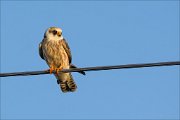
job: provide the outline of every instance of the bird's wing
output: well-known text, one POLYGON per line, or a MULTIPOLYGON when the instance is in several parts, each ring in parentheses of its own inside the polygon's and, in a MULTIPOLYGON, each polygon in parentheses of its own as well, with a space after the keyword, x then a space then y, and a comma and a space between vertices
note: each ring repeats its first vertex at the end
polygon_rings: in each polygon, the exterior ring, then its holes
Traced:
POLYGON ((42 59, 44 59, 42 46, 42 43, 40 43, 39 46, 39 54, 42 59))
MULTIPOLYGON (((78 68, 73 64, 72 65, 71 63, 70 68, 78 68)), ((87 74, 83 71, 80 71, 78 72, 84 75, 85 75, 87 74)))
POLYGON ((68 56, 69 62, 70 64, 72 61, 72 57, 70 49, 68 44, 64 38, 62 41, 62 45, 66 52, 68 56))

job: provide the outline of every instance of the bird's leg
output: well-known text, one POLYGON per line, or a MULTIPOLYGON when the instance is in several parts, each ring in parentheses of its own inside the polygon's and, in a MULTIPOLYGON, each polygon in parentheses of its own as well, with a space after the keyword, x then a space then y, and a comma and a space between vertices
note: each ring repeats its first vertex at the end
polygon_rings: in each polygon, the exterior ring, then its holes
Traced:
POLYGON ((56 70, 54 66, 52 65, 51 65, 49 71, 51 75, 55 69, 56 70))
POLYGON ((60 71, 64 68, 61 66, 58 68, 56 68, 56 74, 60 73, 58 72, 60 71))
MULTIPOLYGON (((63 65, 60 65, 59 67, 54 70, 56 70, 56 74, 58 74, 60 70, 61 71, 63 69, 63 65)), ((60 84, 60 80, 58 78, 57 83, 58 84, 60 84)))

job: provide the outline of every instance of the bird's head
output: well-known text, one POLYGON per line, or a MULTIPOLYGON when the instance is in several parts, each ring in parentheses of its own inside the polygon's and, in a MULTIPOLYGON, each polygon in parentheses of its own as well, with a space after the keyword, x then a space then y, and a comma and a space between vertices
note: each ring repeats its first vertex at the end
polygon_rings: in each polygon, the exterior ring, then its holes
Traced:
POLYGON ((51 27, 47 29, 44 35, 44 38, 52 39, 53 40, 59 40, 63 39, 62 33, 62 29, 57 27, 51 27))

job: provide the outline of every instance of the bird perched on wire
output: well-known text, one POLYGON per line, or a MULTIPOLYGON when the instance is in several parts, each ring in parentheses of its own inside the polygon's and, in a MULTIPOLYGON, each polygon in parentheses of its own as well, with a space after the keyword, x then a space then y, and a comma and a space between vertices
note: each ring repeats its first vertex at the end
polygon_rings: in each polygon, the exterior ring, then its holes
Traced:
MULTIPOLYGON (((66 41, 63 37, 62 33, 62 29, 57 27, 49 27, 45 32, 44 37, 42 41, 39 45, 39 54, 42 59, 44 59, 50 68, 49 70, 52 74, 54 70, 55 71, 57 72, 53 74, 55 75, 57 79, 57 83, 60 84, 60 85, 62 92, 73 92, 75 91, 77 87, 75 83, 71 74, 72 73, 68 73, 58 72, 63 69, 76 68, 76 66, 71 63, 72 61, 72 57, 70 49, 66 41)), ((82 70, 81 74, 85 75, 85 72, 83 71, 82 70)))

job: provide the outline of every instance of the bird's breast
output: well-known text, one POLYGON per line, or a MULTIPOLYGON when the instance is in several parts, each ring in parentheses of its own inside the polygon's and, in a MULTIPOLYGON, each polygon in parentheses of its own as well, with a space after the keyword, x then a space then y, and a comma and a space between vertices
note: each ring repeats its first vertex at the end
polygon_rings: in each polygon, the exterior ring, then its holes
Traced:
POLYGON ((66 69, 68 65, 69 67, 69 62, 67 53, 66 52, 61 43, 61 41, 52 41, 54 40, 46 42, 44 44, 44 50, 43 50, 46 58, 46 62, 47 60, 48 64, 52 64, 56 66, 58 66, 63 65, 66 69))

